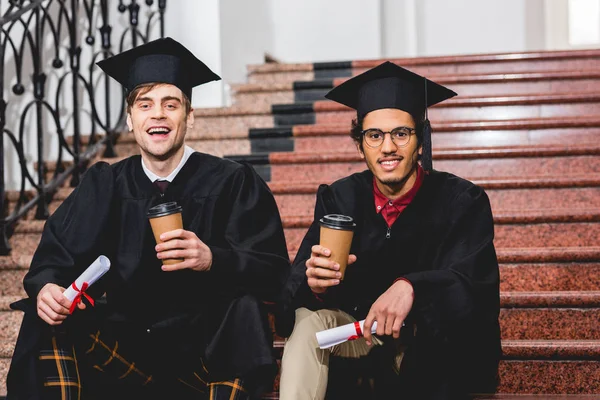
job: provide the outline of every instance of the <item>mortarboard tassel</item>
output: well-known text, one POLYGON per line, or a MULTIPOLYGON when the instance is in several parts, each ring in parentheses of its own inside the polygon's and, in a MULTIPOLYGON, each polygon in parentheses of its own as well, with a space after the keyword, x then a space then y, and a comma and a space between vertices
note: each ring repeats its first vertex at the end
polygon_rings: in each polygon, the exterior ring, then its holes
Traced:
POLYGON ((422 147, 423 147, 421 160, 422 168, 426 171, 432 171, 432 156, 431 133, 431 126, 429 121, 426 117, 424 124, 423 131, 423 140, 422 147))
POLYGON ((430 122, 428 118, 427 104, 427 79, 424 79, 425 83, 425 119, 423 129, 422 154, 421 162, 422 168, 426 171, 432 171, 432 154, 431 131, 431 127, 430 122))

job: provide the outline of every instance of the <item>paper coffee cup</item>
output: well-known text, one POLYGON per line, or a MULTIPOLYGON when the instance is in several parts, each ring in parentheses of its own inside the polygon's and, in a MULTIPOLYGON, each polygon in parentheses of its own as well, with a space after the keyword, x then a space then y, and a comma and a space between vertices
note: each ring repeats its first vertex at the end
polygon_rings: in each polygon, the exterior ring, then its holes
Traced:
MULTIPOLYGON (((183 229, 182 214, 181 215, 182 209, 176 202, 170 202, 166 203, 163 203, 149 209, 147 216, 150 222, 155 239, 157 244, 162 243, 160 239, 160 235, 166 232, 178 229, 183 229)), ((164 265, 176 264, 184 261, 183 259, 175 258, 173 259, 163 259, 162 261, 164 265)))
POLYGON ((320 245, 325 248, 329 249, 331 252, 329 259, 337 262, 340 266, 341 279, 344 278, 346 268, 354 231, 356 225, 353 221, 352 217, 336 214, 329 214, 320 219, 320 245))

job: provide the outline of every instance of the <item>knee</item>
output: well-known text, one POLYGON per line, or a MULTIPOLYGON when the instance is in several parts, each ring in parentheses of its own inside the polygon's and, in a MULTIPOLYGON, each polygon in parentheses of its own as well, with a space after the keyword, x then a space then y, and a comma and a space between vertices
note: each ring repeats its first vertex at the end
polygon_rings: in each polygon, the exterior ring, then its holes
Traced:
POLYGON ((237 311, 244 312, 258 312, 264 310, 264 306, 262 302, 256 297, 252 295, 247 294, 237 298, 233 302, 233 306, 237 311))
POLYGON ((248 327, 254 327, 253 329, 265 330, 270 332, 268 315, 264 304, 254 296, 250 295, 244 295, 233 300, 230 304, 226 313, 225 318, 226 320, 237 321, 248 327))
POLYGON ((324 330, 328 328, 325 317, 324 319, 320 311, 311 311, 305 308, 300 308, 296 310, 296 316, 293 330, 288 340, 291 341, 301 341, 305 343, 310 343, 317 340, 315 334, 320 331, 324 330))

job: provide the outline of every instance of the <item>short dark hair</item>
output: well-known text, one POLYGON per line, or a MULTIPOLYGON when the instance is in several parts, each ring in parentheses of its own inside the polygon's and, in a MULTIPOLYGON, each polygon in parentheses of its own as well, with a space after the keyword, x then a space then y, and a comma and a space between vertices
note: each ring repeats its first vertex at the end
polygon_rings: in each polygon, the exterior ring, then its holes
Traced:
MULTIPOLYGON (((362 135, 363 127, 363 118, 357 118, 352 120, 350 135, 354 142, 358 145, 360 150, 363 151, 363 133, 362 135)), ((415 123, 415 129, 418 142, 417 147, 421 146, 423 139, 423 130, 424 126, 425 116, 424 112, 419 115, 415 115, 411 114, 415 123)))
MULTIPOLYGON (((127 94, 126 99, 126 109, 127 113, 130 113, 132 107, 138 97, 147 93, 154 89, 155 87, 166 84, 165 83, 155 82, 137 85, 132 91, 127 94)), ((186 94, 182 90, 183 104, 185 109, 186 115, 190 112, 191 108, 191 104, 190 100, 186 94)))

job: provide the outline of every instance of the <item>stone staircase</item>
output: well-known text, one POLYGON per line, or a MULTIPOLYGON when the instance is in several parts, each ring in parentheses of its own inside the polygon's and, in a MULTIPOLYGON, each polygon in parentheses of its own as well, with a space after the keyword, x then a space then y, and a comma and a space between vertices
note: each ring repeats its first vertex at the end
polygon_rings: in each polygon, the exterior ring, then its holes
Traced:
MULTIPOLYGON (((484 55, 394 60, 459 92, 458 97, 431 109, 435 169, 450 171, 471 180, 485 188, 492 204, 496 228, 495 243, 500 264, 501 282, 501 322, 504 356, 500 366, 501 385, 495 398, 519 398, 510 394, 570 394, 580 396, 600 393, 600 233, 600 69, 600 50, 484 55)), ((280 209, 292 259, 311 220, 318 183, 329 183, 341 177, 366 168, 348 134, 353 113, 342 106, 323 100, 323 94, 336 84, 381 62, 376 60, 332 63, 300 64, 268 64, 249 67, 249 83, 235 86, 235 104, 229 108, 196 110, 196 127, 187 135, 187 143, 198 150, 251 163, 269 183, 280 209)), ((8 310, 8 304, 24 294, 21 283, 41 234, 43 221, 34 221, 32 215, 19 223, 11 239, 12 255, 0 258, 0 396, 5 393, 4 378, 22 315, 8 310)), ((120 156, 138 153, 132 135, 123 134, 115 148, 120 156)), ((52 213, 73 189, 60 188, 49 208, 52 213)), ((284 342, 276 337, 275 348, 280 350, 284 342)), ((17 194, 9 192, 9 200, 14 204, 17 194)), ((277 387, 267 398, 277 398, 277 387)), ((57 166, 48 162, 49 174, 57 166)))

